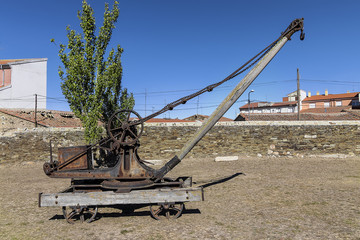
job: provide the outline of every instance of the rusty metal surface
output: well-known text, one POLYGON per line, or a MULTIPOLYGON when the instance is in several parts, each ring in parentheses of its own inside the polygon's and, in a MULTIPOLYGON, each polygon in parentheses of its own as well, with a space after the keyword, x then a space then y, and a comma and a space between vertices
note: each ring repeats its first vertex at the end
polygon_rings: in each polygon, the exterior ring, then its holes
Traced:
POLYGON ((184 208, 184 204, 182 203, 167 203, 165 204, 151 205, 150 208, 150 212, 153 218, 157 220, 162 220, 162 218, 171 219, 175 219, 181 216, 182 213, 184 208))
POLYGON ((73 170, 88 169, 91 167, 90 156, 89 151, 87 151, 88 146, 76 146, 74 147, 66 147, 58 148, 58 160, 60 165, 64 163, 68 160, 77 155, 79 155, 76 159, 76 160, 66 165, 59 169, 59 171, 68 170, 72 169, 73 170))
MULTIPOLYGON (((44 171, 49 177, 58 178, 68 178, 111 179, 148 179, 153 177, 153 169, 142 163, 137 154, 137 148, 131 147, 123 147, 118 155, 118 162, 113 168, 91 168, 91 164, 89 158, 90 153, 85 154, 72 161, 68 165, 64 165, 60 170, 56 170, 56 166, 52 168, 50 163, 44 163, 44 171)), ((86 146, 81 148, 69 148, 61 149, 59 154, 60 164, 66 163, 66 159, 70 159, 72 155, 77 154, 80 150, 86 148, 86 146)))
POLYGON ((125 145, 127 146, 135 144, 138 141, 142 134, 144 126, 144 122, 143 122, 141 117, 138 113, 133 110, 121 110, 114 113, 110 118, 107 125, 107 130, 110 137, 113 141, 119 145, 125 145), (139 125, 139 131, 136 127, 136 125, 139 125))

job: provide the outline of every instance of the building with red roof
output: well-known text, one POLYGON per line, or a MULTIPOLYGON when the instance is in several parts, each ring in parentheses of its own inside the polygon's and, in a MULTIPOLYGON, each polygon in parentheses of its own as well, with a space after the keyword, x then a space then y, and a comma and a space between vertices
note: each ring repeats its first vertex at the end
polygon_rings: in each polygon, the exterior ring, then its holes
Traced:
POLYGON ((359 101, 359 92, 348 93, 334 94, 328 94, 328 92, 326 89, 325 94, 321 95, 318 92, 316 96, 311 96, 311 93, 309 93, 308 97, 303 100, 303 108, 302 112, 313 113, 321 113, 340 112, 351 109, 356 109, 360 108, 359 101))
MULTIPOLYGON (((300 104, 301 109, 300 114, 300 120, 307 120, 311 121, 324 120, 360 120, 360 110, 355 110, 360 108, 359 100, 360 100, 359 92, 335 94, 328 94, 328 91, 324 91, 326 93, 322 95, 318 94, 312 97, 310 91, 307 97, 302 97, 300 104)), ((292 93, 287 97, 283 98, 283 102, 259 102, 251 103, 250 106, 246 104, 240 108, 240 114, 236 117, 235 121, 291 121, 298 120, 297 107, 297 101, 288 101, 291 100, 298 100, 291 97, 292 93)))
MULTIPOLYGON (((287 94, 287 96, 283 98, 283 102, 255 102, 248 104, 246 104, 240 107, 240 114, 246 114, 251 113, 249 114, 258 113, 270 114, 273 113, 294 113, 298 111, 297 104, 297 91, 294 91, 294 92, 287 94)), ((306 98, 306 91, 302 90, 300 90, 300 102, 304 99, 306 98)), ((300 104, 300 108, 301 110, 301 106, 300 104)))

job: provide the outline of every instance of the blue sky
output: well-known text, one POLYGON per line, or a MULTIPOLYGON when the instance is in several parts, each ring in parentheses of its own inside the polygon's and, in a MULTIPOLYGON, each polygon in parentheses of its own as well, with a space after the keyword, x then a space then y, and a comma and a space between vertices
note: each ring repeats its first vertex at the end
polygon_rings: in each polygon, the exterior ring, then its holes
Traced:
MULTIPOLYGON (((247 102, 247 92, 254 89, 250 99, 261 101, 282 101, 282 97, 296 90, 296 69, 300 68, 301 82, 301 89, 322 94, 327 88, 330 94, 360 91, 360 47, 359 43, 360 1, 354 0, 317 0, 287 1, 193 0, 119 0, 120 15, 112 37, 111 48, 119 44, 125 49, 122 60, 124 74, 122 85, 134 93, 136 103, 135 110, 144 116, 161 108, 166 104, 211 84, 221 80, 277 38, 293 19, 304 17, 304 21, 306 37, 304 41, 299 41, 299 34, 295 34, 279 53, 225 116, 235 118, 238 108, 247 102)), ((66 42, 66 25, 79 30, 79 22, 76 15, 81 8, 81 0, 71 0, 55 1, 35 0, 31 1, 18 0, 16 1, 2 1, 0 11, 3 21, 0 37, 0 59, 37 58, 48 58, 48 75, 47 108, 57 110, 69 110, 60 88, 60 82, 57 72, 59 64, 58 47, 49 41, 53 37, 57 44, 66 42)), ((159 117, 183 118, 197 113, 209 115, 244 75, 240 75, 212 92, 206 93, 182 106, 159 117)), ((94 8, 98 28, 101 26, 105 0, 89 0, 90 5, 94 8)))

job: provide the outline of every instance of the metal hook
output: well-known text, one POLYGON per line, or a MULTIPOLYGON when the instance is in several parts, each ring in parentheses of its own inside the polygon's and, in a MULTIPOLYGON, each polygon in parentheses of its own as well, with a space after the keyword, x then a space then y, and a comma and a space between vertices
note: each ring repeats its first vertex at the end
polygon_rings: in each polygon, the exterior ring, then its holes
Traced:
POLYGON ((305 32, 304 34, 303 29, 301 29, 300 38, 301 41, 305 39, 305 32))

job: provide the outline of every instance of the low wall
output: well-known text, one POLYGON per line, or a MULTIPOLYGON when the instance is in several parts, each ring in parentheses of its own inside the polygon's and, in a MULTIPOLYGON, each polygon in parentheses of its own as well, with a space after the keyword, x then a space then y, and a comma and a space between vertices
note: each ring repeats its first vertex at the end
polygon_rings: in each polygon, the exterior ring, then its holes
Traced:
MULTIPOLYGON (((360 121, 334 121, 300 122, 230 122, 218 123, 195 147, 187 157, 210 157, 234 155, 269 156, 326 155, 324 154, 360 155, 360 121)), ((21 161, 48 160, 49 141, 52 140, 55 154, 58 146, 71 146, 84 144, 82 129, 39 128, 26 130, 20 129, 0 135, 0 162, 21 161)), ((140 157, 144 159, 169 159, 176 154, 199 127, 202 123, 159 123, 155 124, 146 124, 144 130, 139 151, 140 157)))

